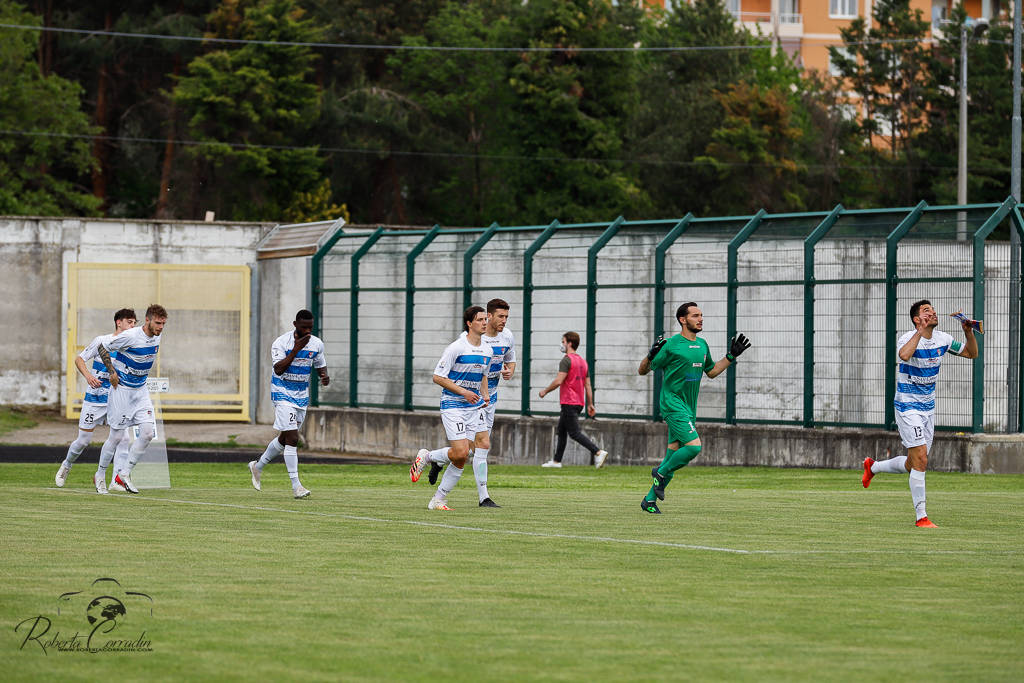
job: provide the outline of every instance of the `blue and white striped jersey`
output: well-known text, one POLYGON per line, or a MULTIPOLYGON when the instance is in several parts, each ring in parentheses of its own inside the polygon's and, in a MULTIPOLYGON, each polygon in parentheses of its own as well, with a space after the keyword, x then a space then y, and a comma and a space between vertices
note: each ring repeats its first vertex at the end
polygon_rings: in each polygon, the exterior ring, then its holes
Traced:
MULTIPOLYGON (((305 347, 301 349, 283 374, 278 375, 272 371, 271 386, 271 398, 274 403, 284 403, 307 409, 309 402, 309 391, 312 369, 327 367, 322 339, 312 334, 305 347)), ((282 335, 273 342, 271 349, 271 360, 274 365, 288 356, 294 347, 294 330, 282 335)))
POLYGON ((138 326, 125 331, 113 337, 102 345, 112 354, 114 366, 121 384, 130 388, 137 388, 145 386, 150 371, 156 359, 160 343, 160 336, 150 336, 145 333, 144 326, 138 326))
MULTIPOLYGON (((940 370, 942 356, 949 351, 959 354, 964 347, 963 342, 956 341, 947 333, 934 329, 931 338, 921 338, 913 355, 907 362, 898 359, 896 392, 894 404, 896 412, 932 414, 935 408, 936 384, 940 370)), ((897 342, 897 351, 909 341, 917 330, 912 330, 901 336, 897 342)))
MULTIPOLYGON (((88 403, 107 405, 110 388, 109 374, 106 366, 99 357, 99 346, 114 338, 114 334, 96 336, 90 343, 79 355, 87 364, 92 361, 91 372, 102 384, 99 388, 94 388, 88 385, 83 400, 88 403)), ((111 359, 116 358, 116 352, 112 352, 111 359)))
MULTIPOLYGON (((462 387, 480 394, 483 378, 491 363, 492 350, 482 342, 478 345, 471 344, 467 336, 461 336, 446 348, 435 368, 433 375, 447 378, 462 387)), ((443 410, 454 408, 481 407, 485 404, 482 399, 472 404, 461 396, 443 388, 439 407, 443 410)))
POLYGON ((492 338, 485 333, 482 337, 482 344, 492 349, 491 363, 488 373, 489 401, 491 405, 497 402, 498 388, 504 363, 516 362, 514 335, 507 327, 492 338))

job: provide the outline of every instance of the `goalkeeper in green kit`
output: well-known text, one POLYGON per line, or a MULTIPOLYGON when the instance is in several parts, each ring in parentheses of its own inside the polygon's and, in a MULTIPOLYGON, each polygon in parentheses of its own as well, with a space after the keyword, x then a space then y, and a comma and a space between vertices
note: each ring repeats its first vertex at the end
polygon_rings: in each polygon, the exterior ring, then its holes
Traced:
POLYGON ((652 370, 662 369, 664 373, 660 396, 660 411, 668 427, 668 444, 664 460, 652 470, 654 484, 641 503, 641 508, 648 513, 661 514, 655 499, 664 500, 665 488, 672 479, 675 471, 685 466, 701 452, 701 443, 695 427, 698 394, 703 373, 712 379, 725 371, 751 344, 742 333, 731 340, 729 353, 719 361, 713 362, 707 342, 697 335, 703 328, 703 314, 695 302, 681 304, 675 314, 682 328, 680 333, 666 340, 661 338, 653 344, 647 356, 642 361, 638 371, 640 375, 646 375, 652 370))

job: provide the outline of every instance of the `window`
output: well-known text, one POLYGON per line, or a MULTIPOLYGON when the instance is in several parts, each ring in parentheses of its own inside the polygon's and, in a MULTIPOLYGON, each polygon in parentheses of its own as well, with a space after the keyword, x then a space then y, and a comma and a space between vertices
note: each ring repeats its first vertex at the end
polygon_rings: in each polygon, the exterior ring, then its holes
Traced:
POLYGON ((830 18, 853 18, 857 17, 857 0, 829 0, 829 14, 830 18))

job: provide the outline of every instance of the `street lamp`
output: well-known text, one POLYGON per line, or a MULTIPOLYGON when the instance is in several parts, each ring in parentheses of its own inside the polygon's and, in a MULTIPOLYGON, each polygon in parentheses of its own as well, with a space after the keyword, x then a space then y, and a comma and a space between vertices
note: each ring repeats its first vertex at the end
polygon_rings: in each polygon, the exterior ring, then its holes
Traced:
MULTIPOLYGON (((960 55, 961 68, 959 110, 959 143, 957 203, 962 206, 967 204, 967 48, 969 39, 979 39, 989 27, 988 21, 984 18, 976 20, 967 17, 961 26, 960 55)), ((958 212, 957 240, 966 240, 967 235, 966 212, 958 212)))

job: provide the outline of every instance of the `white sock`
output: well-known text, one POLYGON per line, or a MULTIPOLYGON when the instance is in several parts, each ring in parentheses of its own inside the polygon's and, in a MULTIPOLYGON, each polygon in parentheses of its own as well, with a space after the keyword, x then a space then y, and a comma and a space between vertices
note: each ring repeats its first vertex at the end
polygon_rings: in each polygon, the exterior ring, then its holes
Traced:
POLYGON ((478 491, 479 501, 481 502, 489 497, 487 486, 487 474, 488 470, 487 463, 487 457, 489 449, 476 448, 473 458, 473 469, 478 491))
POLYGON ((905 465, 907 460, 907 456, 898 456, 890 459, 875 462, 871 467, 872 473, 893 473, 898 474, 905 473, 907 470, 905 465))
POLYGON ((439 484, 435 497, 441 500, 446 500, 449 494, 457 484, 463 473, 463 469, 457 467, 453 464, 446 468, 439 484))
POLYGON ((298 487, 300 484, 298 476, 298 471, 297 446, 285 446, 283 449, 283 456, 287 471, 292 484, 293 489, 298 487))
POLYGON ((64 463, 70 469, 73 464, 92 440, 93 432, 80 429, 77 437, 70 445, 64 463))
POLYGON ((909 477, 909 484, 917 518, 919 520, 927 516, 925 506, 926 499, 925 490, 925 471, 915 470, 911 470, 909 477))
POLYGON ((279 438, 275 437, 268 445, 264 452, 258 460, 254 467, 260 471, 276 457, 284 452, 285 452, 286 447, 280 444, 279 438))
POLYGON ((443 447, 429 452, 428 457, 430 461, 439 465, 444 466, 450 463, 448 455, 450 448, 448 447, 443 447))
POLYGON ((97 474, 105 477, 106 471, 114 457, 116 450, 122 439, 127 436, 124 430, 115 430, 111 428, 110 432, 102 447, 98 465, 97 474))

